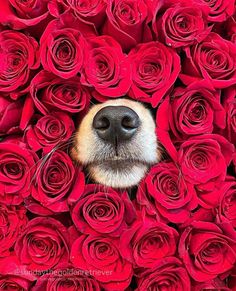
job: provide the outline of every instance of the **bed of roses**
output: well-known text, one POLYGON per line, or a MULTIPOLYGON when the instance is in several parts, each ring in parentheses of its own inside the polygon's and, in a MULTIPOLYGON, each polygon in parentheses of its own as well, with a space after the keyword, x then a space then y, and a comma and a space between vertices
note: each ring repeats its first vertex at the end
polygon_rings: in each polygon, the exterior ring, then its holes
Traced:
POLYGON ((77 0, 1 0, 0 7, 0 290, 141 290, 236 290, 236 151, 236 33, 235 4, 233 0, 77 0), (135 191, 134 197, 129 196, 130 191, 121 191, 93 184, 87 180, 83 169, 72 161, 69 154, 75 129, 91 104, 124 96, 143 102, 152 107, 156 119, 157 135, 163 148, 161 162, 152 167, 135 191))

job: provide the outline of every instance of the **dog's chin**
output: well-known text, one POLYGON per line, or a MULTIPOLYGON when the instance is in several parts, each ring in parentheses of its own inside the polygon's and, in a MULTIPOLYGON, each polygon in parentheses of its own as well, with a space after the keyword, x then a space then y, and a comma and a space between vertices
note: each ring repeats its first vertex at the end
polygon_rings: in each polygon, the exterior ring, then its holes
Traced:
POLYGON ((101 162, 96 162, 91 164, 87 166, 87 168, 93 180, 98 183, 115 188, 128 188, 137 185, 147 172, 150 166, 144 162, 140 161, 123 160, 119 160, 113 159, 115 160, 108 160, 101 162))

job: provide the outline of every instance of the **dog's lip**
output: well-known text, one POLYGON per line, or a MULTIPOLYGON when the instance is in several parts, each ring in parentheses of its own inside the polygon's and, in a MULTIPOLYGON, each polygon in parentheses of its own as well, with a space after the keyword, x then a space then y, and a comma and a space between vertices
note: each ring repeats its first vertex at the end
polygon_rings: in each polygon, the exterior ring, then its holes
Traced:
POLYGON ((89 165, 98 166, 110 166, 114 168, 117 167, 117 168, 130 166, 139 165, 144 165, 146 166, 150 164, 150 163, 144 160, 130 158, 126 158, 122 157, 122 158, 118 156, 114 156, 114 157, 106 159, 96 160, 89 163, 89 165))

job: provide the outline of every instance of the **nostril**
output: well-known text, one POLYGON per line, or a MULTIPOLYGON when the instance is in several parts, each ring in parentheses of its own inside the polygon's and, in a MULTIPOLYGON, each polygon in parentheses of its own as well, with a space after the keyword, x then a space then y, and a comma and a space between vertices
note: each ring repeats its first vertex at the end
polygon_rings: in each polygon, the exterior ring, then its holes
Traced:
POLYGON ((138 127, 139 125, 139 120, 138 116, 131 116, 127 115, 123 117, 121 123, 122 127, 126 129, 134 129, 138 127))
POLYGON ((105 130, 109 128, 110 126, 110 122, 108 118, 106 117, 101 117, 97 119, 94 122, 93 127, 98 130, 105 130))

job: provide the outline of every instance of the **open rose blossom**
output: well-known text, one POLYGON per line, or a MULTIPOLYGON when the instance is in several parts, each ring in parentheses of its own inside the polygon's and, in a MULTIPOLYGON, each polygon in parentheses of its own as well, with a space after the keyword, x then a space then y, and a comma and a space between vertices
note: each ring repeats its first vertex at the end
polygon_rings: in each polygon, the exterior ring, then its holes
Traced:
POLYGON ((30 270, 44 271, 56 267, 59 262, 64 263, 68 262, 68 256, 69 254, 67 238, 67 229, 58 221, 52 218, 46 218, 38 217, 31 220, 27 225, 24 230, 18 238, 16 242, 15 249, 16 254, 20 261, 30 270))
POLYGON ((204 282, 216 278, 220 274, 222 274, 232 269, 236 261, 236 236, 234 230, 223 223, 221 227, 215 224, 201 221, 194 221, 190 226, 185 229, 181 236, 179 243, 179 254, 183 261, 191 277, 198 282, 204 282))
POLYGON ((40 112, 45 115, 52 111, 58 111, 58 110, 70 113, 77 113, 87 109, 90 99, 90 95, 88 91, 85 87, 81 85, 79 77, 70 78, 66 80, 56 76, 53 74, 46 71, 42 70, 32 79, 31 85, 30 94, 35 105, 40 112))
POLYGON ((197 282, 193 284, 192 291, 196 291, 213 290, 227 291, 231 291, 233 290, 229 288, 225 285, 224 281, 221 281, 221 280, 217 278, 206 282, 202 282, 202 283, 197 282))
POLYGON ((127 227, 130 224, 134 221, 135 217, 135 210, 128 196, 127 192, 120 193, 116 191, 111 188, 104 187, 100 187, 96 185, 86 185, 85 189, 83 193, 79 198, 72 210, 72 218, 75 225, 80 232, 89 234, 98 232, 101 233, 114 236, 119 236, 127 227))
POLYGON ((156 262, 156 266, 142 273, 138 278, 138 286, 137 291, 156 290, 183 290, 190 291, 191 289, 190 284, 190 280, 186 270, 183 266, 180 260, 174 257, 168 257, 161 261, 156 262))
POLYGON ((130 51, 129 56, 129 60, 132 66, 132 85, 129 93, 131 97, 138 100, 147 102, 151 103, 153 107, 157 106, 159 102, 171 87, 176 80, 179 74, 180 70, 180 59, 174 50, 165 46, 159 42, 148 42, 150 43, 140 44, 130 51))
POLYGON ((0 79, 0 92, 8 92, 14 100, 17 98, 21 90, 26 89, 30 76, 30 71, 38 68, 40 63, 39 61, 38 48, 38 44, 36 40, 32 37, 26 35, 20 32, 8 30, 0 31, 0 72, 1 70, 0 79))
POLYGON ((132 264, 122 257, 120 253, 119 246, 119 239, 115 238, 110 238, 106 236, 98 235, 82 235, 72 244, 70 259, 74 266, 83 270, 89 270, 95 278, 101 285, 106 291, 113 290, 123 290, 129 286, 133 273, 132 264))

